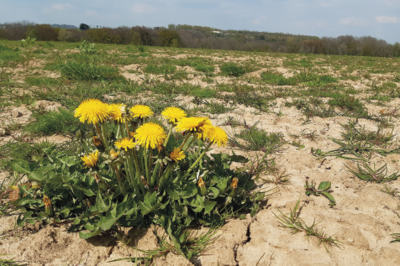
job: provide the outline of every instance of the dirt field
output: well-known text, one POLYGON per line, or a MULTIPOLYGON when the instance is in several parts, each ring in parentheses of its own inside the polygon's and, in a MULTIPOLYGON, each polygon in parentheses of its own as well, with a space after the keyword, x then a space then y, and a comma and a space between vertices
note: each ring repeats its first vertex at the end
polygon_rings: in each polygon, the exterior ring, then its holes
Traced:
MULTIPOLYGON (((253 218, 248 214, 245 219, 231 219, 216 233, 221 236, 198 257, 191 261, 172 253, 153 261, 153 265, 238 265, 242 266, 269 265, 400 265, 400 244, 392 234, 400 233, 400 185, 396 175, 400 170, 399 122, 400 88, 400 59, 340 56, 277 54, 145 47, 145 53, 137 51, 135 47, 98 45, 95 64, 116 69, 115 80, 87 80, 58 66, 72 61, 86 60, 72 44, 60 43, 48 45, 44 41, 29 48, 19 48, 17 61, 3 61, 0 76, 0 148, 2 193, 6 190, 13 175, 8 164, 12 158, 32 159, 47 142, 63 145, 73 141, 77 123, 67 120, 50 120, 49 115, 62 110, 70 114, 84 98, 97 98, 109 103, 118 102, 149 104, 157 114, 167 106, 181 106, 193 114, 209 116, 213 124, 223 127, 232 139, 230 146, 223 148, 213 147, 210 153, 224 152, 240 154, 255 162, 267 152, 268 166, 260 175, 257 182, 259 189, 265 191, 273 189, 259 212, 253 218), (299 199, 301 210, 297 215, 310 227, 315 221, 319 236, 307 235, 305 230, 293 231, 282 226, 279 219, 292 211, 299 199), (337 204, 331 207, 326 196, 305 195, 305 181, 318 183, 331 181, 331 193, 337 204), (254 136, 254 148, 250 139, 243 139, 245 134, 253 134, 254 129, 267 134, 254 136), (241 68, 224 72, 227 62, 241 68), (278 140, 272 145, 268 138, 272 132, 278 140), (338 241, 323 243, 330 237, 338 241), (357 177, 355 173, 363 176, 366 180, 357 177), (382 171, 373 171, 382 167, 382 171)), ((114 237, 103 235, 87 240, 80 239, 78 233, 68 233, 65 225, 31 225, 20 228, 15 226, 19 211, 8 212, 6 207, 0 213, 0 253, 28 265, 134 265, 134 263, 122 261, 106 263, 115 259, 140 256, 142 253, 133 248, 152 250, 157 248, 157 240, 152 229, 140 230, 126 228, 133 239, 128 246, 114 237)), ((14 49, 19 43, 3 41, 1 45, 14 49)), ((10 200, 2 197, 3 207, 10 200)))

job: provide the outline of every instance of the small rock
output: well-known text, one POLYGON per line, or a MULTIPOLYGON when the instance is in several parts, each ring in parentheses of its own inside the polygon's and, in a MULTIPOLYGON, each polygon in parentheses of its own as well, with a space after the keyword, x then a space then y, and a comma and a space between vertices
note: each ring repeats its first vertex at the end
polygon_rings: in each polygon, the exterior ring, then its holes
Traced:
POLYGON ((21 112, 17 111, 13 111, 11 114, 11 115, 13 118, 17 118, 23 116, 23 114, 21 112))
POLYGON ((6 135, 6 129, 4 128, 0 128, 0 136, 2 136, 6 135))
POLYGON ((354 240, 350 238, 346 240, 350 242, 352 242, 350 243, 354 242, 354 240))

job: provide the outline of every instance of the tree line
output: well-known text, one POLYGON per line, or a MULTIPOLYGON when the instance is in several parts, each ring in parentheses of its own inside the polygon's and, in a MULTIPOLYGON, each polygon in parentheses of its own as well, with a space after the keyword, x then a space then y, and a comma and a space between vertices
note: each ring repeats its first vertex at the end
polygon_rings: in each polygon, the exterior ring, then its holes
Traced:
POLYGON ((142 26, 109 28, 111 27, 91 28, 82 22, 79 29, 73 29, 57 28, 47 24, 37 24, 24 21, 22 22, 0 24, 0 39, 19 40, 29 37, 35 38, 39 41, 50 41, 79 42, 84 40, 95 43, 126 44, 153 46, 182 47, 193 48, 216 49, 250 51, 265 52, 300 53, 365 56, 400 57, 400 43, 390 44, 383 40, 368 36, 362 37, 356 37, 349 35, 341 36, 334 38, 287 34, 283 33, 274 33, 240 30, 232 30, 222 31, 215 28, 182 24, 175 25, 171 24, 166 27, 157 27, 153 28, 142 26))

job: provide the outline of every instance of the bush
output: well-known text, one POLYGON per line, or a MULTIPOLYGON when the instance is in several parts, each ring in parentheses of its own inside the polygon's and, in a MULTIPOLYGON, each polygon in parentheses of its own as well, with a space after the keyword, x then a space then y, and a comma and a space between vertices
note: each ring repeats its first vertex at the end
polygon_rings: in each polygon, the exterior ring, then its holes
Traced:
POLYGON ((245 73, 245 70, 240 66, 235 65, 237 64, 231 63, 226 63, 220 67, 221 71, 225 73, 226 75, 233 76, 237 77, 240 76, 245 73))
POLYGON ((58 39, 58 31, 54 28, 47 24, 43 24, 39 25, 35 25, 37 26, 33 28, 33 34, 35 38, 39 41, 57 41, 58 39))
POLYGON ((61 74, 67 78, 70 79, 82 81, 98 81, 105 80, 103 81, 120 80, 125 80, 119 73, 119 69, 105 66, 99 66, 92 63, 87 63, 77 62, 71 61, 73 62, 67 62, 61 69, 61 74))

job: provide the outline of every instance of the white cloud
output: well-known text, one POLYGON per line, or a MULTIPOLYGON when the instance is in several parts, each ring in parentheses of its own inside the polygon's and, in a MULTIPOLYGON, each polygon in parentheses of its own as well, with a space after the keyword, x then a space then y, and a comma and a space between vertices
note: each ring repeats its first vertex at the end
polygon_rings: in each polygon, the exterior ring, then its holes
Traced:
POLYGON ((132 9, 133 13, 137 13, 146 14, 153 13, 155 12, 155 8, 152 6, 145 4, 139 3, 135 3, 137 4, 133 4, 132 9))
POLYGON ((52 5, 52 9, 57 10, 63 10, 73 7, 69 4, 54 4, 56 5, 52 5))
POLYGON ((366 26, 368 23, 368 21, 364 19, 360 18, 352 17, 348 17, 340 20, 340 24, 344 25, 359 26, 366 26))
POLYGON ((379 23, 395 23, 400 22, 400 19, 396 18, 397 17, 383 16, 377 16, 376 19, 379 23))

